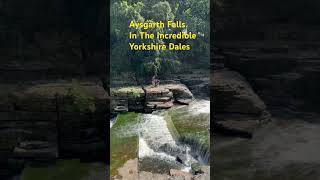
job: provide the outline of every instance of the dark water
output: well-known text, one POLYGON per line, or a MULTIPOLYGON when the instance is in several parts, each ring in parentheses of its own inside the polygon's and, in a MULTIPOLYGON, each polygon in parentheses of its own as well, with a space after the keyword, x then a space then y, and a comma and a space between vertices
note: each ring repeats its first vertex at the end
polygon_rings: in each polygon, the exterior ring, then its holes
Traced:
POLYGON ((229 138, 218 136, 215 137, 213 145, 214 157, 214 170, 213 174, 214 179, 223 180, 320 180, 320 124, 310 123, 300 120, 290 120, 274 119, 273 122, 264 125, 255 132, 253 139, 249 140, 237 138, 229 138))

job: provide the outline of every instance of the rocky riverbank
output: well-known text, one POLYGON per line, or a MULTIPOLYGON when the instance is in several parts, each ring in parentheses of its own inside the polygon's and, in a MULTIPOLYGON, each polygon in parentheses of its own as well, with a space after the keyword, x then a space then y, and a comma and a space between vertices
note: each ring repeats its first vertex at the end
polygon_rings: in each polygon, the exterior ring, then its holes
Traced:
POLYGON ((0 132, 1 138, 0 142, 1 146, 0 151, 0 165, 8 168, 0 170, 0 177, 4 178, 21 172, 25 164, 44 165, 52 163, 59 158, 81 158, 89 160, 94 160, 103 161, 101 157, 106 157, 105 152, 105 132, 106 112, 108 107, 107 103, 108 97, 106 92, 98 81, 93 81, 71 80, 69 81, 41 82, 31 82, 22 84, 18 86, 10 84, 0 86, 7 87, 1 90, 1 99, 7 101, 1 101, 0 110, 0 132))
POLYGON ((266 180, 275 179, 310 180, 319 179, 319 155, 314 151, 319 145, 318 121, 319 101, 319 53, 319 26, 315 12, 310 13, 309 8, 304 8, 307 4, 318 10, 318 4, 313 2, 304 3, 298 2, 292 2, 268 1, 267 3, 257 2, 225 0, 215 12, 215 34, 214 38, 212 76, 214 107, 215 121, 232 131, 227 135, 243 135, 243 131, 233 131, 236 130, 244 130, 251 133, 250 139, 230 137, 215 135, 213 152, 215 156, 214 162, 215 172, 212 176, 216 179, 262 179, 266 180), (272 121, 259 127, 258 122, 263 122, 268 119, 272 121), (273 116, 268 115, 268 110, 273 116))
POLYGON ((232 130, 237 130, 245 132, 253 133, 256 128, 262 123, 270 120, 271 116, 267 109, 265 104, 257 94, 253 90, 250 85, 245 78, 238 73, 230 70, 226 68, 220 68, 213 71, 211 80, 213 92, 213 102, 214 122, 221 126, 226 127, 221 129, 225 133, 236 136, 237 133, 232 134, 232 130), (231 130, 228 133, 228 129, 231 130))
POLYGON ((188 87, 183 84, 172 81, 169 83, 160 85, 156 87, 149 86, 143 87, 139 87, 133 86, 129 87, 115 88, 111 90, 112 100, 111 106, 113 111, 117 113, 116 121, 111 128, 111 178, 116 179, 200 179, 209 179, 209 161, 210 155, 209 151, 210 121, 210 101, 206 100, 196 99, 188 87), (195 168, 201 166, 202 169, 193 173, 189 169, 195 168), (127 144, 130 144, 131 149, 127 149, 127 144), (199 166, 195 166, 196 162, 200 162, 199 166))
POLYGON ((185 85, 181 84, 163 84, 165 85, 160 85, 156 87, 148 86, 143 88, 138 86, 118 88, 116 89, 111 89, 111 96, 112 98, 111 103, 111 107, 112 111, 117 112, 126 112, 130 111, 143 112, 151 112, 155 110, 164 109, 168 109, 172 107, 175 103, 187 105, 194 99, 193 95, 189 89, 185 85))
POLYGON ((145 172, 145 171, 138 172, 138 161, 139 160, 135 159, 134 160, 130 160, 125 163, 123 167, 118 170, 119 172, 118 176, 113 178, 112 180, 120 180, 124 179, 129 180, 138 180, 136 179, 143 180, 194 180, 211 180, 210 177, 210 168, 206 166, 201 167, 202 174, 197 174, 197 175, 179 170, 171 169, 169 174, 157 174, 149 172, 145 172))

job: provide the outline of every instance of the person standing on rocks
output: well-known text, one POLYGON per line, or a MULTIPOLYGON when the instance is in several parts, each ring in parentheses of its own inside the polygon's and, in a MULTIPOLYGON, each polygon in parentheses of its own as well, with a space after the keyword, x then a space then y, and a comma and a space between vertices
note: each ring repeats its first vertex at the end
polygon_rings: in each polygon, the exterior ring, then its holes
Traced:
POLYGON ((155 75, 152 77, 152 83, 153 87, 156 87, 160 84, 160 80, 157 79, 155 75))

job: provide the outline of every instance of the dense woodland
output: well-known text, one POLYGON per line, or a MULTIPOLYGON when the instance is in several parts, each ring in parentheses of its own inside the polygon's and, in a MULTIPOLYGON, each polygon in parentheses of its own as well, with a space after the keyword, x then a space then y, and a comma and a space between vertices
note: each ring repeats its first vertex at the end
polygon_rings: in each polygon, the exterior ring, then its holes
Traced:
MULTIPOLYGON (((209 16, 210 8, 210 2, 206 0, 195 1, 197 0, 189 0, 185 1, 177 0, 162 1, 154 0, 144 0, 140 1, 134 0, 127 1, 119 0, 115 0, 111 2, 111 30, 110 34, 111 40, 111 72, 112 76, 116 76, 122 72, 129 72, 133 73, 138 77, 149 77, 155 75, 160 77, 168 74, 178 72, 182 65, 190 62, 208 69, 209 57, 209 44, 210 20, 209 16), (196 40, 189 40, 187 43, 192 45, 195 48, 188 52, 168 51, 147 51, 143 52, 139 51, 129 51, 129 40, 128 36, 130 29, 128 27, 131 21, 140 22, 147 22, 151 21, 155 22, 160 21, 164 22, 169 20, 175 21, 178 20, 185 22, 188 26, 187 31, 195 33, 199 35, 196 40)), ((154 33, 158 32, 167 33, 178 33, 166 28, 164 29, 156 29, 148 30, 154 33)), ((156 39, 152 39, 150 43, 169 43, 156 39)), ((137 32, 142 31, 142 29, 138 29, 137 32)))

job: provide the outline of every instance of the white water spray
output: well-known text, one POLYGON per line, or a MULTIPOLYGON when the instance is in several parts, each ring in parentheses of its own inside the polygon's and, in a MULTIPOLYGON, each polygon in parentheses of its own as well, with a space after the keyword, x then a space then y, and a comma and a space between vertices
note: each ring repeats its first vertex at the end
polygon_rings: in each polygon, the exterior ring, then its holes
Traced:
POLYGON ((210 101, 206 100, 197 100, 195 101, 188 106, 188 111, 193 115, 206 114, 210 114, 210 101))
POLYGON ((162 158, 174 161, 175 159, 175 157, 174 157, 162 152, 156 152, 148 146, 148 145, 145 140, 141 137, 139 137, 139 158, 154 156, 161 158, 162 158))

